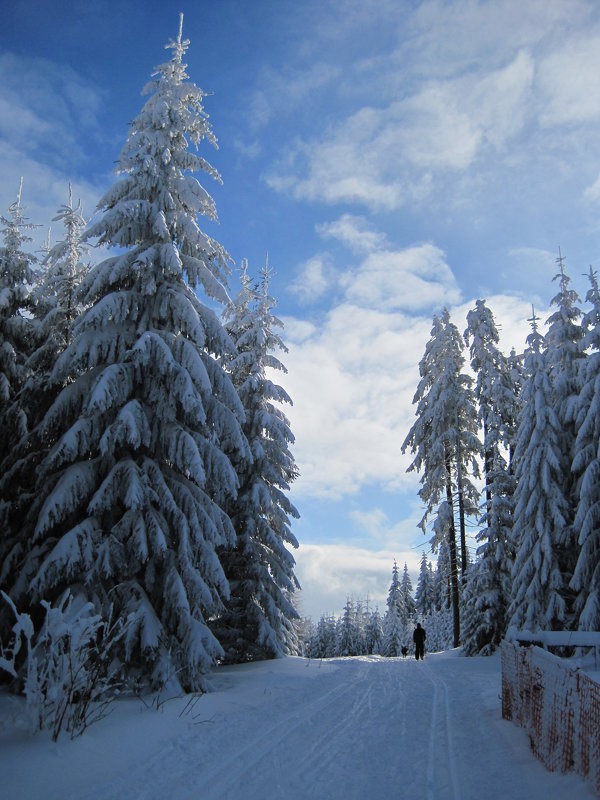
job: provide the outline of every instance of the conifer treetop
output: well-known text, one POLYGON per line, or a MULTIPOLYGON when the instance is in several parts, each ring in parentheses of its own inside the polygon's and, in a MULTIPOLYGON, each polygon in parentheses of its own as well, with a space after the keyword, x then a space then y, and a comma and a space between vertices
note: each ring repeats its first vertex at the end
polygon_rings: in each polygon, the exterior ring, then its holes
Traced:
MULTIPOLYGON (((190 151, 190 144, 197 150, 204 139, 217 148, 217 143, 203 106, 204 92, 188 79, 183 58, 190 41, 182 39, 181 18, 179 35, 166 46, 172 53, 171 60, 156 67, 151 80, 144 88, 143 94, 150 95, 139 114, 133 121, 117 166, 117 174, 123 177, 100 199, 97 210, 104 213, 88 228, 86 239, 97 238, 98 244, 127 249, 127 253, 115 259, 114 266, 104 277, 111 287, 119 282, 125 269, 141 272, 158 270, 165 279, 183 277, 192 288, 201 287, 208 296, 225 305, 230 301, 227 292, 231 258, 222 245, 199 228, 198 218, 217 221, 216 206, 212 198, 193 173, 204 172, 220 184, 221 178, 217 170, 196 152, 190 151)), ((147 282, 146 294, 154 294, 157 277, 147 282)), ((90 288, 94 294, 105 292, 105 286, 96 284, 90 288)))

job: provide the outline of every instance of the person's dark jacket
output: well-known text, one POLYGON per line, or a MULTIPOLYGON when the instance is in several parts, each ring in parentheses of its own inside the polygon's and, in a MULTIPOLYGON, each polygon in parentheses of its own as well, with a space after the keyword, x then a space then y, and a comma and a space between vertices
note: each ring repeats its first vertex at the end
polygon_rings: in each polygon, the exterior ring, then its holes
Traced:
POLYGON ((423 645, 426 639, 426 633, 424 629, 418 623, 416 628, 413 634, 413 640, 415 644, 419 644, 423 645))

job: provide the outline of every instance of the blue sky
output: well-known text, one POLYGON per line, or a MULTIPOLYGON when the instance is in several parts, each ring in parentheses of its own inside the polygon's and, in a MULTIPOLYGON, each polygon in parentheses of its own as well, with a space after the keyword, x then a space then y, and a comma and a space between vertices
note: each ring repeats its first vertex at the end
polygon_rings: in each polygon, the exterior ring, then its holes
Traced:
POLYGON ((504 350, 522 349, 532 302, 543 320, 554 292, 555 259, 561 246, 574 287, 585 297, 584 272, 598 261, 600 194, 600 7, 595 0, 457 0, 453 2, 326 0, 197 0, 186 2, 15 0, 4 7, 0 36, 0 211, 14 201, 21 174, 24 178, 22 201, 41 241, 54 212, 66 199, 70 180, 89 218, 99 197, 115 178, 112 173, 130 122, 144 103, 140 93, 156 65, 169 58, 163 46, 177 34, 180 10, 184 12, 184 34, 191 42, 187 60, 189 77, 208 93, 204 104, 220 146, 202 152, 223 176, 223 185, 203 181, 217 202, 219 224, 206 226, 238 263, 246 256, 255 275, 267 254, 276 273, 272 287, 285 328, 287 376, 281 380, 295 403, 289 414, 296 440, 295 454, 301 473, 292 495, 303 517, 294 528, 301 545, 296 555, 304 612, 316 618, 323 610, 339 613, 349 593, 384 605, 394 557, 415 575, 427 540, 416 527, 421 515, 416 475, 405 473, 410 459, 399 451, 414 417, 412 399, 433 313, 447 305, 460 331, 476 298, 486 298, 499 322, 504 350))

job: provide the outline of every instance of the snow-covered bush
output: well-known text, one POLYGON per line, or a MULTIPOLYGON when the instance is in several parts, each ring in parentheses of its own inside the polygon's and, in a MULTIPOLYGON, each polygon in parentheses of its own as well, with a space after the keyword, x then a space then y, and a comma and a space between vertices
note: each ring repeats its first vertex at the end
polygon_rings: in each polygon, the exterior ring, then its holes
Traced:
POLYGON ((73 598, 69 592, 54 606, 44 600, 45 618, 42 628, 36 636, 33 623, 28 614, 19 613, 9 597, 3 591, 2 596, 12 609, 16 618, 11 643, 6 647, 0 644, 0 667, 16 678, 24 674, 24 692, 26 703, 26 715, 32 731, 48 730, 55 742, 63 729, 73 738, 83 733, 87 727, 105 716, 120 686, 119 663, 113 656, 113 651, 125 628, 121 621, 104 620, 83 597, 73 598), (27 651, 20 670, 18 657, 24 644, 27 651))

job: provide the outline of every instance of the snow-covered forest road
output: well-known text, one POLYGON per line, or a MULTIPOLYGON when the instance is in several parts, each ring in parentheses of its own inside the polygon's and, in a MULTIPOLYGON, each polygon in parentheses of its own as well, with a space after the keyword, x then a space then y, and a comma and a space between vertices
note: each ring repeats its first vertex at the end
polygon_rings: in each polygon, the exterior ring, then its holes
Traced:
POLYGON ((113 715, 90 728, 82 738, 53 745, 46 739, 1 735, 0 764, 4 776, 8 775, 8 799, 37 797, 85 800, 135 800, 297 799, 382 798, 417 800, 534 800, 561 800, 575 794, 581 800, 594 797, 591 787, 578 777, 551 774, 531 755, 525 733, 500 717, 500 658, 461 658, 452 653, 428 656, 424 662, 375 657, 314 661, 292 658, 218 670, 214 678, 215 692, 200 697, 191 709, 181 698, 164 704, 158 712, 144 708, 138 701, 120 701, 113 715))

